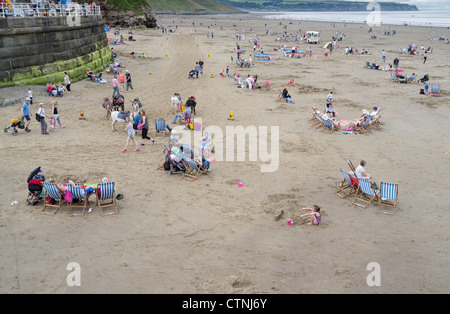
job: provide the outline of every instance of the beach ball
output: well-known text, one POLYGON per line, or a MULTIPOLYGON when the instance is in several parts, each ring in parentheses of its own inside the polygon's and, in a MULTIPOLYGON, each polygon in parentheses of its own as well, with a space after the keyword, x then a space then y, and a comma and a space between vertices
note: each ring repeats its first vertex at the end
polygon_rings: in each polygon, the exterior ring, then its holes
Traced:
POLYGON ((242 187, 243 185, 243 183, 241 182, 239 182, 237 183, 238 187, 242 187))

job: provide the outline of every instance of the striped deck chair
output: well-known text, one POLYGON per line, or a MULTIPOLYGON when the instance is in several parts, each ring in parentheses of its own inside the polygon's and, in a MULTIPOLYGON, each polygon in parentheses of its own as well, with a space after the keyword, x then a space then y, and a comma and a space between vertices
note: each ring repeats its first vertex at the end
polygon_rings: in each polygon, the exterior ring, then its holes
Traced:
POLYGON ((312 114, 312 116, 309 121, 311 121, 313 125, 316 124, 317 124, 317 120, 315 116, 316 114, 316 109, 318 112, 318 108, 314 105, 311 106, 313 111, 312 114))
POLYGON ((369 126, 372 120, 372 117, 368 116, 370 117, 367 117, 363 124, 359 127, 357 129, 364 133, 366 136, 367 134, 367 132, 372 133, 370 130, 370 126, 369 126))
POLYGON ((163 133, 166 134, 166 125, 165 120, 161 118, 162 119, 155 119, 155 123, 156 131, 157 133, 161 132, 165 132, 163 133))
POLYGON ((45 201, 45 205, 41 212, 42 213, 46 214, 53 215, 59 210, 64 201, 63 195, 54 183, 44 182, 43 181, 43 185, 45 189, 45 200, 48 197, 52 198, 55 202, 52 204, 50 204, 45 201), (47 207, 51 207, 56 209, 55 210, 51 212, 47 211, 46 210, 47 207))
POLYGON ((72 202, 67 202, 68 215, 71 216, 83 216, 86 209, 87 205, 89 205, 89 196, 86 196, 86 191, 84 187, 79 184, 74 184, 81 187, 77 188, 76 188, 69 184, 67 184, 67 188, 70 193, 71 193, 72 197, 72 202), (76 213, 71 210, 75 208, 79 208, 81 209, 81 213, 76 213), (79 200, 77 201, 79 202, 74 202, 75 199, 79 200))
POLYGON ((378 200, 378 208, 377 212, 390 215, 394 215, 395 209, 397 207, 398 199, 398 185, 393 183, 381 182, 380 187, 380 197, 378 200), (389 208, 385 210, 381 210, 381 206, 385 207, 389 208))
POLYGON ((348 173, 341 169, 340 170, 344 177, 343 181, 342 181, 338 190, 336 193, 340 198, 344 198, 356 192, 358 188, 358 186, 356 182, 351 180, 352 179, 348 173))
POLYGON ((185 178, 190 181, 193 181, 197 179, 202 173, 207 174, 208 174, 206 169, 204 169, 196 163, 193 159, 189 158, 185 158, 185 162, 186 161, 188 166, 185 174, 185 178))
POLYGON ((331 120, 323 120, 323 129, 321 130, 325 131, 329 131, 330 134, 334 132, 336 129, 334 125, 331 120))
POLYGON ((214 152, 214 150, 213 137, 212 132, 203 132, 203 137, 207 137, 207 141, 201 143, 199 148, 203 155, 204 154, 209 155, 210 152, 214 152))
POLYGON ((191 159, 194 158, 194 153, 190 145, 185 143, 181 145, 181 147, 183 152, 182 157, 182 159, 186 161, 187 159, 191 159))
POLYGON ((316 121, 312 123, 311 127, 312 126, 316 128, 316 129, 322 127, 323 127, 323 120, 319 115, 315 114, 314 115, 316 119, 316 121))
POLYGON ((97 185, 97 205, 100 209, 101 213, 102 216, 114 214, 118 214, 117 204, 115 190, 115 186, 114 182, 105 182, 107 183, 102 183, 97 185), (114 211, 105 212, 104 209, 109 207, 114 207, 114 211))
POLYGON ((378 117, 373 118, 366 128, 366 129, 370 130, 370 128, 374 128, 380 131, 382 130, 380 121, 381 115, 376 116, 378 117))
POLYGON ((352 204, 365 208, 371 203, 374 201, 377 196, 378 192, 377 190, 372 189, 371 184, 368 180, 363 179, 359 179, 359 186, 356 192, 354 202, 353 200, 352 204))
POLYGON ((398 84, 399 80, 397 77, 396 77, 394 72, 390 72, 391 76, 391 81, 393 82, 397 82, 398 84))
POLYGON ((348 157, 347 162, 352 172, 355 173, 356 169, 350 159, 348 157))

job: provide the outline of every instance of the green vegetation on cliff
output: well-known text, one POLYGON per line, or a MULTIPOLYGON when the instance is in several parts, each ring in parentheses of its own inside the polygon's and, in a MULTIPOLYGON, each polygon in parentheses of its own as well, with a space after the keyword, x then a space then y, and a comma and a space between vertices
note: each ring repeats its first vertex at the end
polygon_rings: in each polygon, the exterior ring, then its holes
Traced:
POLYGON ((133 11, 138 14, 142 14, 142 6, 150 6, 155 12, 174 12, 181 11, 194 14, 201 13, 205 14, 212 13, 225 13, 240 12, 240 10, 227 4, 212 0, 107 0, 107 4, 112 5, 110 9, 117 11, 133 11))

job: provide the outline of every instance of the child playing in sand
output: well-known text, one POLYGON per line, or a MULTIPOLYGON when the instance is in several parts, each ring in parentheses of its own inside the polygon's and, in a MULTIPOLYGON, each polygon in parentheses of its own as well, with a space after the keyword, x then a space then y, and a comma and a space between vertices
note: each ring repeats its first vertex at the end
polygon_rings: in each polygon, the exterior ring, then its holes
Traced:
POLYGON ((321 219, 320 208, 318 205, 313 205, 312 208, 303 208, 303 210, 309 210, 312 212, 310 213, 304 214, 299 217, 304 217, 309 216, 311 217, 310 222, 306 224, 309 225, 318 225, 321 223, 321 219))

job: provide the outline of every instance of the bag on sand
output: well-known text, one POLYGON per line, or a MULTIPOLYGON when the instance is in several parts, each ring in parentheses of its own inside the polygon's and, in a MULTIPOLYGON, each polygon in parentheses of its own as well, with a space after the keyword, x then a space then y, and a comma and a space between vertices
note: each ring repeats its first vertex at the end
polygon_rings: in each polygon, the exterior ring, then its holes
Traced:
POLYGON ((170 171, 170 161, 168 160, 166 160, 164 164, 164 170, 166 171, 170 171))

